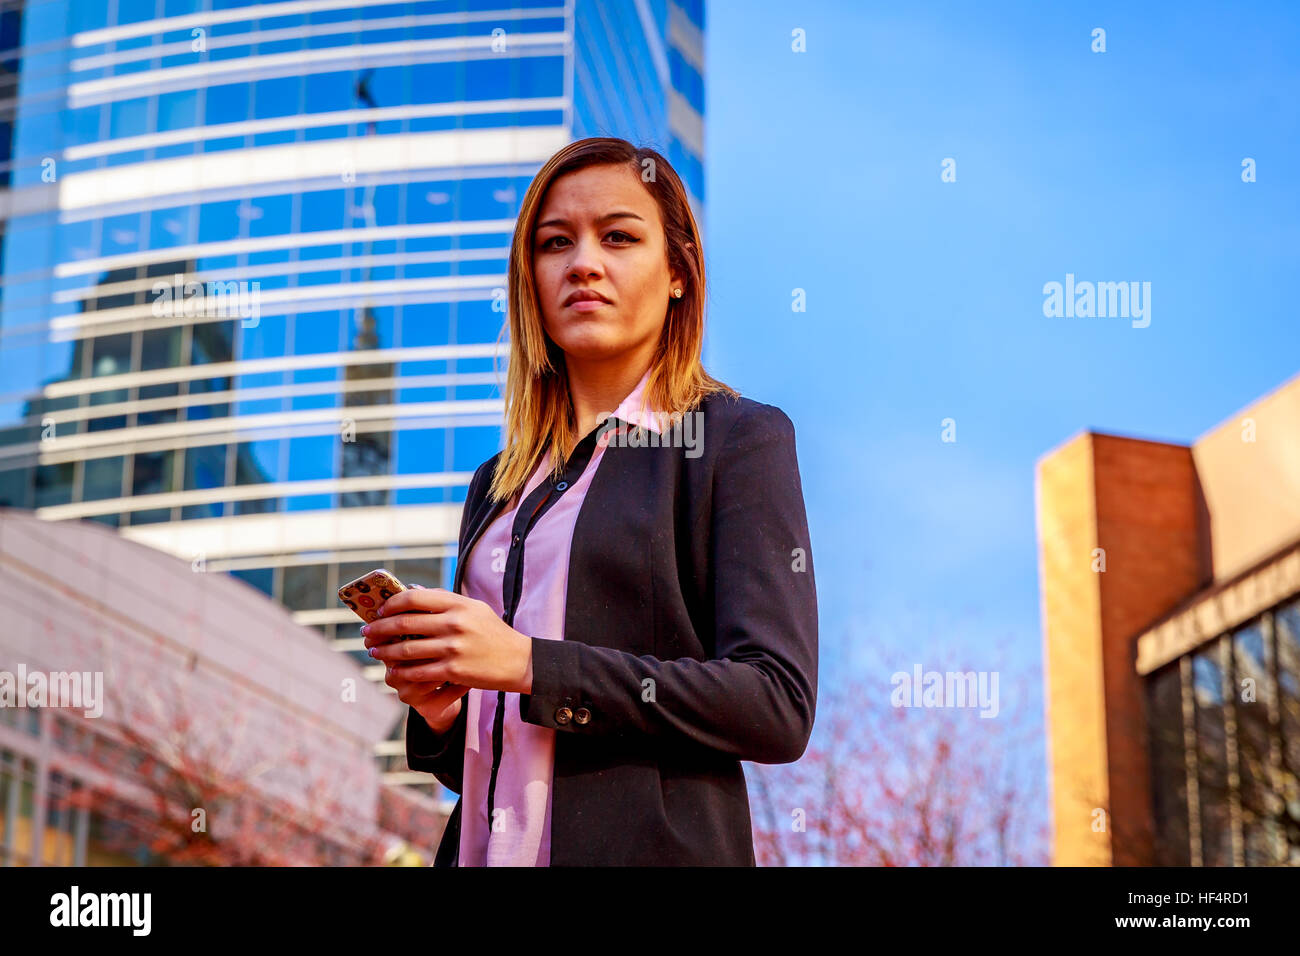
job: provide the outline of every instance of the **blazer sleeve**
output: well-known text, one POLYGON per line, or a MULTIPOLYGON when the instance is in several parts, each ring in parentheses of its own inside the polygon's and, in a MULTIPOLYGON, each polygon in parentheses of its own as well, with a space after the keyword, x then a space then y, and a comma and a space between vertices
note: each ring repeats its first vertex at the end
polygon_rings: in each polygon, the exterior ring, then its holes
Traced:
MULTIPOLYGON (((432 773, 440 783, 458 794, 462 792, 464 753, 468 709, 463 697, 460 710, 453 724, 446 733, 440 735, 434 732, 414 707, 409 705, 405 739, 408 769, 432 773)), ((458 538, 460 544, 464 544, 470 514, 481 490, 482 477, 488 462, 484 462, 476 471, 470 482, 462 512, 458 538)))
POLYGON ((576 642, 532 638, 533 672, 532 693, 520 696, 520 718, 567 734, 636 737, 670 745, 691 742, 747 761, 772 764, 797 761, 806 749, 814 720, 817 677, 817 609, 808 530, 797 461, 793 423, 778 407, 756 403, 735 420, 725 436, 714 471, 711 513, 701 517, 694 533, 701 534, 709 520, 709 577, 712 584, 716 658, 667 660, 576 642), (571 709, 586 707, 592 715, 585 723, 555 721, 556 710, 567 702, 571 709))
POLYGON ((436 734, 414 707, 409 707, 406 731, 406 751, 408 767, 413 770, 432 773, 441 784, 458 794, 462 792, 464 755, 468 708, 462 696, 461 708, 451 728, 443 735, 436 734))

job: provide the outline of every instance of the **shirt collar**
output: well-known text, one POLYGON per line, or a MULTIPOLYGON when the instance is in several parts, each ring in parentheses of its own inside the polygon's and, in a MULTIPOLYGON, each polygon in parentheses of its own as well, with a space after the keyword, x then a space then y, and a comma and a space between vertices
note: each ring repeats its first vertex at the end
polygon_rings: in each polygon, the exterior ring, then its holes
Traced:
POLYGON ((632 391, 610 415, 633 425, 641 426, 662 435, 661 419, 665 413, 661 410, 650 410, 646 392, 653 365, 646 371, 632 391))

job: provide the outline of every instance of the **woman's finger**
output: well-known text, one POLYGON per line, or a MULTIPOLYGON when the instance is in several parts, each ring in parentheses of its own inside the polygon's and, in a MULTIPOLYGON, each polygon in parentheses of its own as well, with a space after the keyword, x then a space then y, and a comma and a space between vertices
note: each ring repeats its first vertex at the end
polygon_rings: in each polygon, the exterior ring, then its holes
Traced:
POLYGON ((454 621, 441 614, 407 613, 373 621, 360 628, 366 648, 422 637, 429 638, 449 636, 454 630, 454 621))
MULTIPOLYGON (((411 668, 415 666, 430 663, 426 661, 417 661, 403 665, 386 664, 385 683, 399 691, 405 691, 409 689, 413 694, 430 693, 435 690, 441 689, 444 684, 451 687, 463 686, 451 684, 445 678, 429 679, 420 677, 418 672, 412 673, 411 668)), ((465 690, 469 689, 466 685, 465 690)))
POLYGON ((398 592, 390 597, 374 610, 381 619, 393 615, 413 611, 437 612, 447 610, 464 602, 465 598, 445 589, 435 588, 412 587, 398 592))
POLYGON ((378 644, 369 648, 369 655, 376 660, 388 663, 409 663, 415 661, 434 661, 441 660, 449 653, 445 638, 437 637, 421 637, 413 636, 407 639, 378 644))
POLYGON ((428 684, 422 683, 413 685, 417 687, 426 686, 433 686, 434 690, 427 694, 425 700, 435 705, 445 707, 449 705, 458 698, 464 696, 471 688, 466 685, 457 684, 449 681, 444 681, 436 684, 428 684))
POLYGON ((469 686, 452 683, 441 678, 434 680, 414 679, 405 672, 410 668, 389 666, 385 676, 385 683, 396 691, 403 703, 422 704, 427 701, 448 705, 458 697, 468 692, 469 686))
POLYGON ((393 664, 393 671, 400 673, 401 677, 413 683, 429 685, 436 688, 449 679, 447 662, 416 661, 408 664, 393 664))
POLYGON ((442 709, 451 705, 456 699, 465 695, 470 688, 446 682, 435 684, 424 682, 412 682, 396 693, 398 698, 404 703, 425 711, 442 709))

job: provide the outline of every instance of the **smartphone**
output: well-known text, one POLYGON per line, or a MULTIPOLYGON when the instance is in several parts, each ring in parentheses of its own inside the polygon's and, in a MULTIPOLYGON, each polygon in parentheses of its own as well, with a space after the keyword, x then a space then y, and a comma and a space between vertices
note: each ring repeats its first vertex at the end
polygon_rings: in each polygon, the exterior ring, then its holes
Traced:
MULTIPOLYGON (((367 623, 376 620, 376 609, 392 596, 407 589, 388 569, 380 568, 368 573, 341 587, 338 592, 339 599, 367 623)), ((439 690, 451 685, 451 681, 445 681, 439 685, 439 690)))
POLYGON ((367 623, 376 621, 376 611, 387 599, 407 589, 392 573, 382 567, 368 573, 348 583, 338 590, 339 599, 367 623))

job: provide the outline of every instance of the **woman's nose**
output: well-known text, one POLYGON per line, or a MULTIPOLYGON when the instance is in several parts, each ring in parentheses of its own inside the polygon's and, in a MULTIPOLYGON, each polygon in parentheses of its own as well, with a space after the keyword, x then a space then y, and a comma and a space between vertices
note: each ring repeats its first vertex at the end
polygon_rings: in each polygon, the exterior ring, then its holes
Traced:
POLYGON ((582 278, 601 274, 602 270, 600 262, 598 242, 595 246, 584 241, 575 244, 574 253, 570 263, 569 272, 570 276, 582 278))

